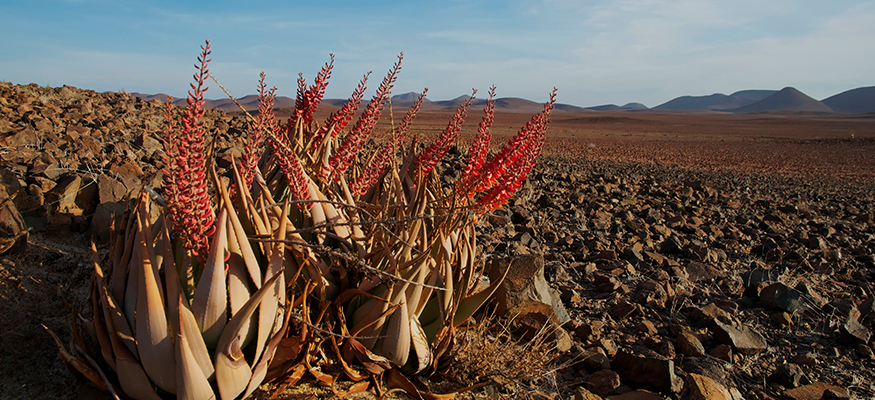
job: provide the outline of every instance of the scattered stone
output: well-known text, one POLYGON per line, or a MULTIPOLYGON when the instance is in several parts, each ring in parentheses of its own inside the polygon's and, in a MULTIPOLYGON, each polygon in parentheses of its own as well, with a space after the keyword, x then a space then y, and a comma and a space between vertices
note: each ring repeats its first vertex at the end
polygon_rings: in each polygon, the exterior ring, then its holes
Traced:
POLYGON ((683 381, 679 377, 675 375, 673 361, 644 356, 637 356, 625 351, 619 351, 613 359, 611 363, 611 368, 619 374, 622 379, 638 383, 647 384, 660 389, 672 392, 678 392, 682 389, 683 381))
POLYGON ((777 368, 770 376, 771 380, 787 388, 795 388, 800 386, 806 378, 801 368, 795 364, 780 364, 777 368))
POLYGON ((820 382, 817 382, 807 385, 784 391, 779 398, 782 400, 820 400, 827 391, 832 391, 841 396, 848 397, 848 392, 843 388, 820 382))
POLYGON ((777 282, 785 276, 788 270, 787 266, 779 266, 781 267, 767 268, 755 268, 741 274, 741 276, 743 283, 746 287, 756 286, 762 283, 773 283, 777 282))
POLYGON ((820 400, 851 400, 851 397, 847 394, 831 388, 826 390, 825 390, 823 394, 820 398, 820 400))
POLYGON ((693 357, 700 357, 704 355, 705 351, 704 347, 695 334, 688 329, 682 329, 680 333, 677 336, 677 345, 682 354, 693 357))
POLYGON ((573 393, 575 400, 603 400, 603 398, 597 395, 582 387, 576 387, 573 393))
POLYGON ((851 345, 864 344, 868 343, 872 333, 856 319, 858 318, 848 317, 845 322, 840 328, 840 338, 842 342, 851 345))
POLYGON ((732 394, 722 385, 710 378, 706 376, 691 373, 687 375, 681 395, 682 398, 688 400, 733 400, 732 394))
POLYGON ((732 355, 732 350, 730 346, 723 344, 719 344, 712 349, 709 355, 718 359, 722 360, 726 362, 733 362, 732 355))
POLYGON ((651 392, 644 390, 636 390, 621 394, 607 397, 606 400, 664 400, 664 397, 656 393, 651 392))
POLYGON ((587 388, 594 393, 601 396, 605 396, 610 394, 620 387, 620 376, 615 372, 611 370, 601 370, 589 376, 587 383, 587 388))
POLYGON ((771 321, 776 327, 784 329, 789 328, 793 324, 792 317, 786 312, 780 312, 772 315, 771 321))
POLYGON ((13 200, 16 193, 13 193, 12 197, 8 197, 5 191, 0 191, 0 254, 5 254, 9 252, 21 250, 27 246, 28 238, 28 228, 22 216, 19 212, 13 200))
POLYGON ((760 293, 760 301, 768 308, 783 310, 792 314, 802 311, 808 307, 803 293, 782 283, 774 283, 764 288, 760 293))
POLYGON ((489 274, 491 280, 496 281, 507 271, 505 279, 496 292, 495 297, 498 303, 498 315, 512 315, 517 314, 514 310, 531 303, 543 303, 552 307, 552 318, 558 326, 570 320, 567 311, 562 303, 560 293, 556 290, 551 288, 544 277, 544 257, 535 255, 528 255, 518 257, 493 259, 489 274))
POLYGON ((601 347, 593 347, 585 350, 579 357, 581 359, 581 363, 590 370, 610 369, 610 361, 605 352, 601 347))
POLYGON ((627 301, 626 302, 625 298, 619 300, 615 306, 611 308, 611 315, 617 320, 622 320, 637 314, 640 310, 638 305, 627 301))
POLYGON ((763 337, 758 331, 753 328, 739 325, 735 326, 716 322, 714 332, 714 337, 723 344, 727 344, 740 353, 747 355, 751 355, 759 353, 768 349, 768 345, 763 337))

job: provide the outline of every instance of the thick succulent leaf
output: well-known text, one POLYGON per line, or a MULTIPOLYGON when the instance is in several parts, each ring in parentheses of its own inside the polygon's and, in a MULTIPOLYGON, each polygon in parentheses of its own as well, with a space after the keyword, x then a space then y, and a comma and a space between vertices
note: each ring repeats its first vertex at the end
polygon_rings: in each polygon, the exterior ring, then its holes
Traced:
POLYGON ((409 319, 411 339, 411 345, 417 361, 417 368, 414 374, 418 374, 432 364, 434 356, 427 337, 422 327, 418 318, 413 318, 409 319))
POLYGON ((53 338, 59 350, 59 356, 64 364, 70 369, 74 369, 91 382, 96 387, 102 391, 111 393, 116 399, 117 397, 110 382, 104 380, 104 374, 94 369, 92 365, 67 351, 60 339, 53 331, 43 324, 42 326, 53 338))
MULTIPOLYGON (((197 338, 202 343, 199 331, 188 331, 183 315, 179 315, 178 323, 180 327, 177 337, 177 342, 175 355, 176 359, 176 370, 177 374, 176 379, 178 384, 177 399, 184 400, 204 400, 215 399, 216 396, 209 382, 202 369, 199 361, 194 354, 193 346, 189 342, 189 338, 197 338)), ((177 303, 178 309, 183 309, 187 308, 182 303, 182 298, 179 298, 177 303)))
POLYGON ((280 343, 283 339, 288 328, 289 320, 291 315, 287 313, 281 328, 276 330, 276 332, 268 343, 262 355, 261 359, 252 369, 252 376, 249 384, 243 397, 247 397, 255 391, 260 384, 264 381, 274 357, 275 352, 280 343))
POLYGON ((105 325, 115 359, 114 363, 119 382, 126 395, 139 400, 159 400, 159 398, 139 361, 135 356, 136 352, 136 345, 127 322, 103 281, 103 271, 95 262, 95 275, 97 279, 98 286, 105 325))
MULTIPOLYGON (((255 254, 249 242, 243 225, 236 211, 231 205, 232 204, 226 189, 222 188, 220 191, 224 200, 223 206, 227 209, 231 228, 229 231, 236 240, 229 239, 229 247, 232 251, 236 250, 240 257, 244 262, 246 269, 255 285, 256 289, 261 287, 262 279, 262 274, 255 254)), ((246 198, 248 194, 244 193, 238 193, 238 197, 242 198, 246 198)))
MULTIPOLYGON (((318 202, 317 203, 313 203, 313 207, 309 209, 311 214, 312 222, 312 226, 317 226, 322 225, 328 222, 325 212, 318 202)), ((316 235, 317 242, 320 244, 324 241, 324 235, 316 235)), ((319 200, 317 195, 311 191, 311 200, 319 200)))
POLYGON ((105 287, 101 290, 108 305, 104 310, 104 317, 115 357, 116 373, 122 389, 128 396, 140 400, 154 400, 159 398, 142 366, 128 346, 133 348, 136 346, 127 327, 127 323, 110 297, 108 291, 105 287), (115 326, 123 326, 129 332, 126 334, 120 334, 116 331, 115 326), (107 319, 106 314, 112 312, 112 316, 107 319), (122 324, 117 325, 113 321, 122 324))
POLYGON ((284 205, 278 228, 273 237, 277 241, 272 246, 269 262, 266 268, 265 275, 270 276, 279 275, 277 285, 272 289, 268 296, 269 301, 263 302, 259 309, 256 351, 254 360, 257 363, 270 337, 275 332, 275 328, 278 322, 281 321, 281 314, 278 315, 278 308, 285 305, 285 283, 284 274, 279 273, 283 270, 284 263, 283 260, 285 246, 283 242, 286 238, 286 234, 288 226, 288 206, 284 205))
POLYGON ((355 359, 359 361, 365 369, 375 375, 379 375, 387 370, 391 369, 391 362, 384 357, 377 355, 372 352, 362 343, 354 339, 349 339, 344 342, 344 350, 350 353, 355 359))
POLYGON ((118 358, 119 351, 116 346, 124 346, 128 354, 131 354, 131 358, 137 361, 136 354, 137 354, 136 343, 131 329, 117 304, 108 290, 104 285, 99 288, 106 326, 107 332, 115 354, 118 358))
POLYGON ((510 269, 508 268, 501 277, 494 282, 491 282, 490 286, 476 294, 463 298, 460 302, 453 319, 453 326, 458 326, 474 314, 495 292, 502 283, 510 269))
POLYGON ((208 379, 212 379, 215 371, 212 359, 205 343, 194 315, 188 305, 180 297, 179 308, 179 316, 180 330, 188 333, 187 339, 190 350, 194 358, 201 369, 204 376, 208 379))
POLYGON ((250 319, 262 301, 274 302, 278 301, 274 296, 274 284, 281 278, 282 272, 275 275, 263 285, 228 323, 219 340, 216 350, 216 378, 220 394, 222 399, 234 399, 246 389, 250 382, 252 374, 249 364, 245 360, 240 344, 242 334, 241 330, 246 321, 250 319))
POLYGON ((153 388, 151 383, 142 366, 135 360, 127 355, 121 355, 116 358, 117 370, 117 375, 121 386, 126 395, 138 400, 159 400, 161 399, 153 388))
MULTIPOLYGON (((137 229, 137 224, 134 223, 137 218, 133 215, 136 211, 131 209, 124 231, 120 234, 116 244, 118 248, 111 273, 111 294, 120 302, 125 302, 125 293, 134 293, 126 291, 132 287, 126 287, 126 282, 128 282, 129 267, 131 255, 134 247, 133 244, 137 229)), ((135 283, 132 288, 137 288, 135 283)), ((136 297, 135 293, 133 297, 136 297)))
POLYGON ((192 310, 200 327, 208 347, 213 347, 218 342, 227 322, 227 292, 224 265, 224 256, 227 245, 227 211, 221 207, 216 223, 216 229, 203 271, 197 286, 192 303, 192 310))
POLYGON ((138 273, 138 297, 136 307, 136 334, 138 351, 143 368, 155 384, 164 391, 175 393, 176 386, 175 379, 175 363, 172 339, 170 335, 164 302, 159 290, 152 258, 149 253, 145 235, 144 215, 139 213, 140 219, 138 233, 135 242, 135 256, 131 258, 136 261, 136 273, 138 273))
MULTIPOLYGON (((240 249, 237 243, 238 239, 233 229, 229 230, 229 239, 228 241, 230 256, 227 263, 228 267, 228 296, 231 315, 236 314, 249 299, 251 295, 248 283, 249 281, 244 261, 240 253, 240 249)), ((255 337, 257 322, 254 318, 244 325, 243 332, 245 332, 242 347, 246 347, 249 342, 255 337)))
MULTIPOLYGON (((255 229, 252 222, 249 218, 250 205, 252 201, 251 192, 247 187, 242 190, 238 190, 236 196, 237 203, 235 206, 237 210, 237 214, 241 217, 240 221, 246 232, 253 233, 255 229)), ((238 167, 236 160, 232 159, 232 170, 234 174, 234 182, 239 182, 238 188, 241 187, 246 180, 242 176, 238 167)))
POLYGON ((423 398, 415 385, 406 377, 395 369, 393 369, 388 372, 387 381, 386 383, 388 388, 393 389, 401 389, 410 397, 417 400, 423 400, 423 398))
POLYGON ((91 241, 93 265, 95 269, 94 279, 95 280, 90 290, 94 332, 99 345, 102 357, 114 371, 116 366, 108 331, 106 320, 109 316, 105 306, 103 305, 102 292, 105 288, 104 274, 100 265, 95 243, 91 241))
POLYGON ((398 366, 406 365, 411 345, 410 321, 407 304, 402 302, 395 310, 388 322, 387 326, 386 335, 383 341, 382 355, 389 359, 398 366))
POLYGON ((356 336, 369 336, 369 338, 361 339, 362 343, 369 348, 372 348, 375 342, 377 333, 381 331, 383 326, 383 321, 390 309, 391 304, 389 300, 392 291, 388 289, 384 289, 382 293, 378 293, 375 297, 364 300, 361 306, 353 312, 351 333, 356 336))
MULTIPOLYGON (((188 350, 205 378, 212 379, 214 370, 210 355, 200 333, 200 329, 181 290, 179 275, 173 262, 172 248, 165 246, 160 248, 165 254, 164 258, 165 282, 168 304, 168 317, 171 323, 172 331, 177 335, 183 332, 187 333, 188 350)), ((159 242, 170 243, 169 229, 165 226, 159 234, 159 242)), ((177 371, 177 379, 179 379, 179 371, 177 371)))
MULTIPOLYGON (((130 260, 126 267, 128 271, 125 282, 121 286, 125 288, 121 296, 116 298, 122 302, 123 314, 132 330, 136 330, 136 306, 139 295, 139 280, 141 274, 137 273, 137 257, 135 254, 130 260)), ((132 248, 136 249, 136 245, 132 244, 132 248)), ((114 280, 113 285, 117 284, 114 280)))

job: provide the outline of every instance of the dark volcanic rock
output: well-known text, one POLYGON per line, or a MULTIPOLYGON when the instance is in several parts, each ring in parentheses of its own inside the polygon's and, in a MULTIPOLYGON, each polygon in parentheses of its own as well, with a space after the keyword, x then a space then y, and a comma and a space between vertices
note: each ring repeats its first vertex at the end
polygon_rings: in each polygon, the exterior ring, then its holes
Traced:
POLYGON ((613 359, 611 363, 611 368, 618 373, 623 380, 645 384, 664 390, 672 392, 678 392, 683 388, 683 383, 682 379, 675 375, 673 361, 643 356, 637 356, 625 351, 619 351, 613 359))

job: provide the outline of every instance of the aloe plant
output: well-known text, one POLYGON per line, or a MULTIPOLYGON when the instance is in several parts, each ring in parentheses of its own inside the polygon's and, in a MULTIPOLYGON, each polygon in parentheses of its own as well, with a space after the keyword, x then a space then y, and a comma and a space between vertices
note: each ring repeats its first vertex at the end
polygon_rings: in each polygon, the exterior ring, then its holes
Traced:
POLYGON ((555 88, 543 109, 488 161, 494 108, 494 86, 461 176, 454 185, 442 186, 438 174, 442 159, 456 141, 474 97, 460 106, 443 132, 430 144, 408 133, 425 96, 427 88, 381 145, 369 144, 401 68, 402 52, 355 123, 348 126, 361 103, 369 75, 364 76, 345 105, 321 124, 314 117, 333 69, 333 55, 310 85, 299 75, 295 114, 282 126, 272 112, 276 89, 267 89, 263 72, 259 81, 259 115, 251 118, 242 158, 234 161, 230 179, 221 179, 211 170, 203 123, 203 96, 211 46, 208 40, 201 53, 180 130, 176 126, 169 100, 167 112, 164 198, 147 189, 128 213, 105 264, 96 263, 92 295, 94 335, 107 370, 90 358, 88 364, 62 349, 62 357, 101 388, 139 399, 156 399, 172 393, 184 399, 247 397, 262 381, 280 378, 281 388, 294 383, 307 372, 331 387, 337 378, 324 373, 319 366, 326 362, 339 364, 357 392, 383 380, 366 378, 385 376, 387 383, 419 395, 407 377, 440 370, 442 358, 454 345, 455 329, 487 301, 502 280, 480 285, 484 265, 477 248, 475 226, 478 216, 507 202, 527 176, 541 150, 555 99, 555 88))
MULTIPOLYGON (((540 152, 555 99, 555 90, 545 108, 488 162, 494 108, 493 87, 463 174, 454 186, 442 187, 436 171, 440 161, 455 143, 474 96, 461 105, 441 135, 429 144, 418 142, 407 134, 427 91, 427 87, 389 138, 368 152, 365 145, 385 107, 401 67, 402 52, 357 121, 347 133, 342 130, 360 102, 367 74, 344 107, 320 125, 308 118, 319 101, 307 101, 325 88, 332 63, 326 64, 311 87, 300 82, 296 113, 284 127, 275 126, 265 134, 272 150, 262 162, 264 183, 274 202, 288 202, 282 210, 290 215, 295 237, 287 242, 291 256, 286 271, 294 271, 299 279, 289 281, 304 298, 298 320, 286 339, 303 345, 281 349, 272 376, 292 373, 285 383, 292 384, 305 369, 327 385, 335 380, 312 366, 327 353, 340 364, 350 379, 361 380, 367 377, 349 366, 357 361, 372 374, 380 375, 389 370, 416 374, 438 370, 442 355, 453 346, 455 329, 484 304, 502 281, 498 280, 485 287, 479 285, 483 267, 476 243, 475 223, 477 216, 506 202, 526 178, 540 152)), ((263 105, 259 119, 272 109, 263 105)))
POLYGON ((97 357, 88 357, 88 364, 62 349, 65 360, 88 377, 100 388, 136 399, 160 399, 174 394, 180 399, 242 398, 250 394, 262 383, 275 350, 286 329, 287 323, 283 241, 286 237, 287 219, 281 215, 270 217, 248 208, 240 209, 235 204, 265 203, 264 197, 239 189, 247 187, 245 177, 236 182, 235 201, 231 200, 231 187, 215 176, 209 177, 202 117, 210 50, 209 40, 203 47, 180 130, 176 127, 173 106, 168 98, 165 133, 165 198, 148 189, 143 191, 118 230, 108 258, 103 265, 95 260, 95 271, 91 296, 93 313, 92 332, 98 345, 97 357), (263 245, 250 241, 253 235, 274 239, 276 245, 263 245), (209 194, 210 181, 216 194, 209 194))

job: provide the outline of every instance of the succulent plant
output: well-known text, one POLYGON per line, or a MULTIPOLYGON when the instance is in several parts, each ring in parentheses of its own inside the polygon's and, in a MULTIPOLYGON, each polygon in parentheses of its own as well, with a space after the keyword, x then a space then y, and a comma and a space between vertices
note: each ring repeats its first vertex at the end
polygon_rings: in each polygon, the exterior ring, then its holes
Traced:
MULTIPOLYGON (((286 202, 296 238, 287 242, 293 256, 286 271, 296 271, 297 279, 287 281, 307 299, 298 310, 286 341, 300 345, 280 348, 271 376, 288 375, 285 384, 292 384, 304 369, 326 384, 336 380, 313 366, 324 361, 340 363, 348 378, 358 381, 368 376, 349 365, 360 364, 372 375, 401 371, 411 375, 439 370, 441 357, 453 346, 455 329, 483 305, 501 283, 501 279, 482 286, 483 263, 476 245, 475 223, 479 215, 506 202, 526 178, 542 146, 555 98, 555 91, 543 110, 491 159, 487 161, 494 110, 494 86, 490 91, 483 118, 461 175, 454 185, 443 187, 436 171, 438 164, 455 143, 474 96, 460 106, 445 129, 430 145, 408 137, 410 128, 427 92, 427 87, 383 143, 366 146, 401 68, 402 52, 358 120, 347 133, 342 130, 359 103, 367 79, 366 75, 343 108, 319 125, 311 119, 334 63, 327 63, 310 87, 300 83, 296 112, 284 127, 275 125, 265 134, 271 151, 261 164, 271 198, 286 202)), ((271 119, 269 105, 261 106, 259 118, 271 119)))
POLYGON ((130 397, 152 399, 174 393, 185 400, 219 396, 227 400, 248 395, 265 380, 278 379, 281 388, 296 382, 307 372, 331 387, 338 378, 321 371, 323 363, 337 364, 355 384, 351 391, 365 390, 373 381, 381 391, 381 378, 418 396, 408 377, 440 370, 442 358, 454 344, 455 329, 487 301, 502 280, 482 284, 483 261, 477 250, 475 224, 479 215, 506 202, 527 177, 543 144, 555 97, 555 88, 544 108, 487 162, 494 111, 494 86, 490 91, 484 115, 460 178, 445 188, 438 174, 440 161, 455 143, 474 97, 463 103, 440 135, 428 145, 408 133, 425 96, 427 88, 381 145, 370 140, 401 68, 402 52, 357 121, 346 131, 361 102, 369 75, 365 75, 345 105, 321 124, 313 119, 333 69, 333 56, 309 86, 300 75, 294 115, 282 126, 272 112, 276 89, 267 89, 263 72, 259 82, 259 115, 251 117, 242 157, 234 162, 231 176, 219 178, 213 170, 201 119, 210 45, 208 40, 201 54, 180 129, 176 128, 172 105, 168 101, 165 150, 167 154, 163 197, 145 189, 120 228, 104 267, 96 261, 92 294, 93 330, 103 362, 115 372, 115 378, 92 359, 86 363, 67 353, 64 358, 99 386, 111 392, 118 386, 130 397))
POLYGON ((174 393, 178 399, 240 398, 252 393, 263 381, 274 352, 286 328, 286 295, 283 265, 286 225, 281 215, 267 216, 247 208, 239 209, 235 205, 253 201, 248 192, 235 191, 236 202, 232 202, 228 183, 208 174, 203 125, 203 95, 211 45, 207 42, 201 55, 183 119, 182 129, 177 129, 172 106, 168 100, 166 123, 165 198, 148 189, 144 190, 119 229, 105 266, 95 260, 95 277, 91 295, 93 315, 92 327, 100 357, 115 374, 109 374, 97 363, 73 363, 75 367, 92 378, 99 387, 137 399, 158 399, 174 393), (252 235, 273 238, 278 244, 262 246, 249 240, 252 235), (208 192, 210 180, 215 188, 215 197, 208 192))

